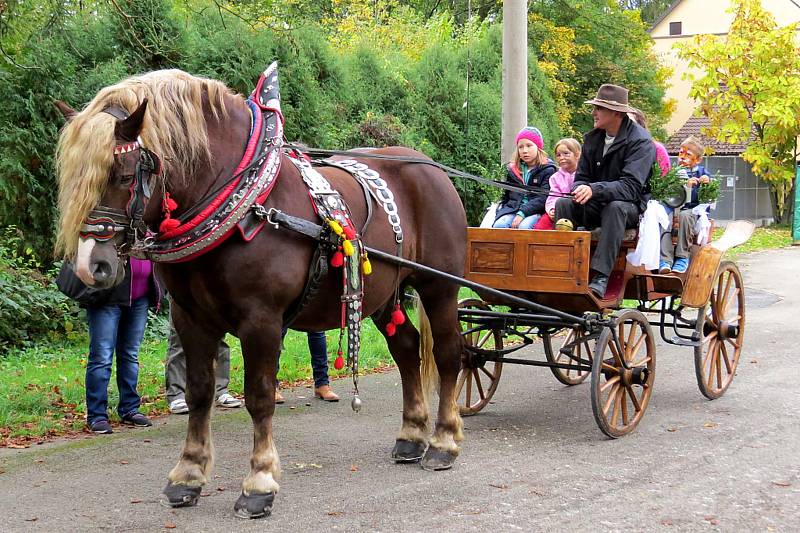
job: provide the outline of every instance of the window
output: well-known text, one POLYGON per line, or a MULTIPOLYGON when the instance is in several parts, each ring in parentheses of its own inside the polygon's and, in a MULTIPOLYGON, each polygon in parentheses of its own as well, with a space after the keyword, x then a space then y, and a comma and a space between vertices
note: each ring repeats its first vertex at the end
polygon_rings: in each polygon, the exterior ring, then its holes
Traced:
POLYGON ((670 22, 669 25, 669 35, 681 35, 682 33, 682 22, 670 22))

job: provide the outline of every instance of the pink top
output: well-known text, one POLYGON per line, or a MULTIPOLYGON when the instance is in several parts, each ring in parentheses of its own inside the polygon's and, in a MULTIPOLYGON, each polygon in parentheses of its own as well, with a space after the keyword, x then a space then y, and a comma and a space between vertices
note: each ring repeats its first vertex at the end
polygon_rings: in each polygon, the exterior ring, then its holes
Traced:
POLYGON ((555 205, 557 200, 565 195, 570 193, 575 177, 575 172, 570 173, 560 168, 558 169, 559 170, 550 176, 549 181, 551 194, 547 197, 545 205, 545 212, 549 212, 551 209, 555 209, 555 205))
POLYGON ((662 177, 666 175, 669 171, 671 167, 669 156, 667 150, 663 144, 659 142, 654 140, 653 142, 655 146, 656 152, 656 160, 661 170, 662 177))
POLYGON ((152 271, 152 263, 147 260, 142 260, 130 257, 131 277, 131 284, 130 288, 131 294, 131 302, 146 295, 149 289, 149 281, 152 271))

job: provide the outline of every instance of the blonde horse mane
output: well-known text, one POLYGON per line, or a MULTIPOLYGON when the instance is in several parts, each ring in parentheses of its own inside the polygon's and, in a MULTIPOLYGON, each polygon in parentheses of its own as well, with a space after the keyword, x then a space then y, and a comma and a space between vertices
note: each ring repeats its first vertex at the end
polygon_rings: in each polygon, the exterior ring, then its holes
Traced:
POLYGON ((132 113, 146 97, 148 102, 140 136, 142 144, 161 158, 164 168, 184 169, 187 176, 201 162, 211 160, 202 97, 206 96, 215 119, 226 114, 224 96, 235 94, 219 81, 191 75, 180 70, 160 70, 129 78, 101 90, 90 103, 63 127, 58 143, 56 158, 59 189, 59 221, 55 252, 69 258, 73 256, 77 249, 79 230, 84 219, 100 201, 105 190, 113 162, 114 132, 116 118, 102 111, 110 106, 117 106, 132 113))

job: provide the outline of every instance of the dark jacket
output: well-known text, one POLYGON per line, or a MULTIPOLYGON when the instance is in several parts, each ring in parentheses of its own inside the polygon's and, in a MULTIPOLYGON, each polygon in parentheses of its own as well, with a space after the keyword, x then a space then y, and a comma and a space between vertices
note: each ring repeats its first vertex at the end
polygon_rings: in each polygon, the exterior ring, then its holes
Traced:
POLYGON ((523 182, 523 177, 520 172, 509 164, 507 168, 506 182, 515 185, 528 185, 540 188, 541 192, 524 194, 520 192, 505 190, 504 194, 496 213, 496 220, 505 215, 523 211, 525 218, 534 214, 543 214, 545 210, 545 204, 549 191, 549 178, 557 169, 554 163, 548 160, 546 164, 538 165, 530 170, 527 183, 523 182))
MULTIPOLYGON (((60 291, 77 302, 82 307, 98 307, 111 304, 129 306, 131 302, 131 271, 130 262, 126 262, 124 279, 119 285, 106 289, 94 289, 83 284, 74 272, 71 265, 68 261, 64 261, 56 283, 60 291)), ((163 297, 163 289, 153 270, 149 280, 148 298, 150 307, 159 308, 163 297)))
POLYGON ((650 134, 644 129, 625 116, 613 143, 604 157, 605 130, 595 129, 586 134, 573 185, 573 190, 580 185, 590 185, 592 189, 592 200, 608 203, 615 200, 627 201, 636 204, 641 212, 645 210, 647 202, 650 198, 649 180, 656 158, 655 148, 650 134))

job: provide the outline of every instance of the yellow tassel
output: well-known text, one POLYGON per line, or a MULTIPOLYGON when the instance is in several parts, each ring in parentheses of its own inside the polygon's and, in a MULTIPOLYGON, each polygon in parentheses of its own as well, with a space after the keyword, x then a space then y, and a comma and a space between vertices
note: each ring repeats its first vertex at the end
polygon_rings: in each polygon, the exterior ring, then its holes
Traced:
POLYGON ((327 222, 336 235, 340 236, 341 237, 343 233, 343 229, 341 225, 335 220, 332 219, 327 222))
POLYGON ((344 240, 343 243, 343 251, 346 256, 352 256, 354 252, 354 248, 353 245, 350 240, 344 240))
POLYGON ((372 268, 371 263, 366 254, 364 254, 362 264, 362 270, 364 275, 370 275, 372 272, 372 268))

